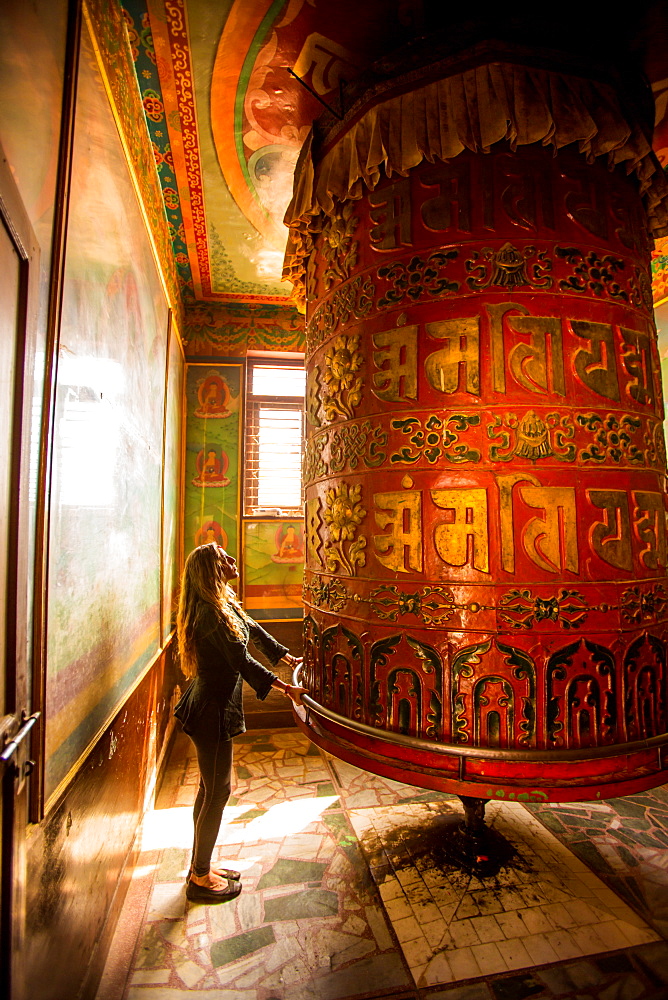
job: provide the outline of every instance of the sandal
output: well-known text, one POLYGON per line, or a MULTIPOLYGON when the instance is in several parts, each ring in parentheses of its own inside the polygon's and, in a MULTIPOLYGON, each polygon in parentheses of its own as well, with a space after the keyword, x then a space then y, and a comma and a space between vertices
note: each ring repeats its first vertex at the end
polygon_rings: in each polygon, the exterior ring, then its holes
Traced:
MULTIPOLYGON (((210 871, 215 875, 217 875, 222 878, 226 878, 229 880, 240 882, 241 878, 241 873, 234 870, 225 868, 211 867, 210 871)), ((193 873, 193 869, 191 867, 185 881, 188 881, 193 873)))
POLYGON ((225 902, 236 898, 240 893, 242 888, 241 883, 230 879, 227 880, 227 888, 218 890, 209 887, 201 886, 193 882, 189 878, 186 888, 186 897, 189 901, 196 902, 219 903, 225 902))

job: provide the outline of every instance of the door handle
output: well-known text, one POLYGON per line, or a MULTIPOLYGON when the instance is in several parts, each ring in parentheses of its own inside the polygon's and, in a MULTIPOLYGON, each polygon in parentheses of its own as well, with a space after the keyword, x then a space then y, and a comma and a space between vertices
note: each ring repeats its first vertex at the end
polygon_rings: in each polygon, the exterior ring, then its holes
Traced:
POLYGON ((28 717, 24 717, 20 728, 13 739, 7 743, 0 755, 0 761, 5 762, 9 761, 21 743, 28 734, 41 714, 40 712, 36 712, 28 717))

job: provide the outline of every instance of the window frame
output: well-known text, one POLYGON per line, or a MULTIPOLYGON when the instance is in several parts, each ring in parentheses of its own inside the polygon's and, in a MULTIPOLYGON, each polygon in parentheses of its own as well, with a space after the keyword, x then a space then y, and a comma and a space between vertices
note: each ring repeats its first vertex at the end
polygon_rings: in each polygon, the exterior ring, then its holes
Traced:
POLYGON ((258 394, 252 392, 254 368, 288 368, 303 371, 303 359, 277 359, 267 356, 250 358, 247 361, 244 409, 244 445, 242 515, 245 520, 303 516, 303 465, 305 438, 305 396, 293 396, 258 394), (258 501, 258 485, 259 457, 259 415, 263 407, 297 411, 301 414, 300 454, 299 463, 300 489, 300 506, 288 507, 271 506, 260 507, 258 501))

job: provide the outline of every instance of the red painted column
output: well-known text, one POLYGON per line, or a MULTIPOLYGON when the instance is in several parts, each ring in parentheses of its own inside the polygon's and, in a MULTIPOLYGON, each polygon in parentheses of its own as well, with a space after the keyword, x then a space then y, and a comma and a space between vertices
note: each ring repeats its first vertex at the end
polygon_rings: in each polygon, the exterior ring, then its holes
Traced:
POLYGON ((598 158, 591 164, 577 150, 497 144, 488 155, 465 151, 448 161, 422 162, 404 177, 395 174, 339 207, 316 238, 307 274, 308 440, 306 466, 306 675, 313 699, 331 715, 311 711, 304 724, 313 738, 334 753, 362 767, 419 785, 482 797, 583 799, 635 791, 666 781, 662 735, 666 733, 666 621, 668 609, 662 396, 650 291, 647 226, 636 180, 598 158), (352 720, 348 727, 330 713, 352 720))

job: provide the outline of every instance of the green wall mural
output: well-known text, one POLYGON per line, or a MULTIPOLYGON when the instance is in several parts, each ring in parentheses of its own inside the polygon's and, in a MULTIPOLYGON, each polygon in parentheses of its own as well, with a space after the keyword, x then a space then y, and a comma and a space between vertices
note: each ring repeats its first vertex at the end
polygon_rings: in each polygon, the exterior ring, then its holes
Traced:
POLYGON ((290 520, 275 520, 247 521, 244 525, 244 606, 250 616, 259 621, 282 620, 296 620, 302 618, 302 587, 304 560, 303 521, 298 518, 290 520))
POLYGON ((160 648, 161 509, 163 440, 168 309, 150 243, 88 34, 84 28, 80 61, 60 345, 57 373, 49 550, 46 727, 46 794, 49 798, 74 767, 160 648))
POLYGON ((188 364, 186 379, 186 437, 184 503, 184 555, 188 554, 193 548, 208 541, 217 541, 234 556, 239 557, 240 482, 239 478, 242 386, 242 365, 188 364))

